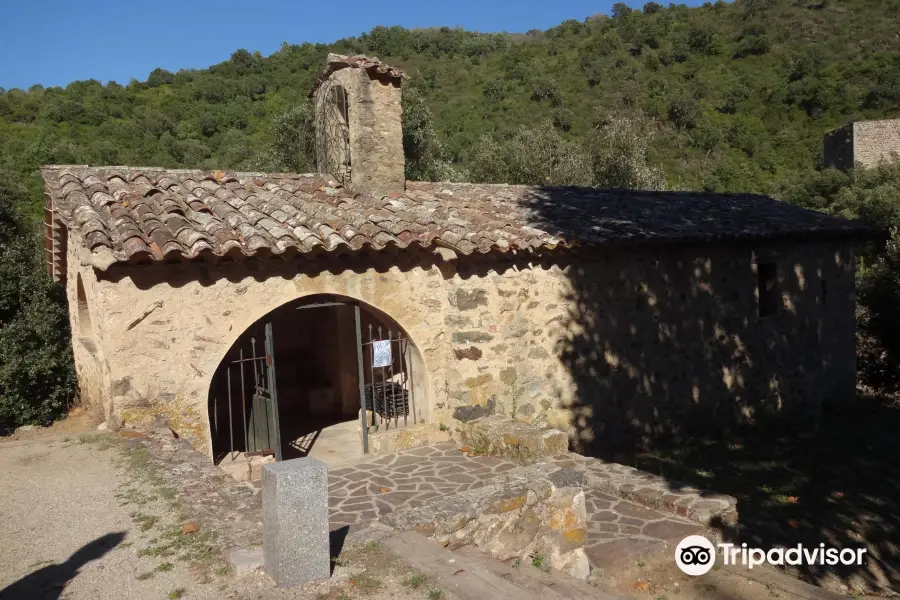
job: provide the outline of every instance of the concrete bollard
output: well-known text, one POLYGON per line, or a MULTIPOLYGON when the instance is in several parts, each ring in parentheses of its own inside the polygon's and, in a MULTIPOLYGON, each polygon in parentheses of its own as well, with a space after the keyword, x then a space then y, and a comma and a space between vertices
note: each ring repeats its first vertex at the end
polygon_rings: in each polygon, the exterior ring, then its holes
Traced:
POLYGON ((327 469, 323 462, 310 458, 300 458, 266 465, 262 469, 263 537, 264 570, 273 578, 278 587, 292 587, 305 582, 330 578, 330 560, 327 469))

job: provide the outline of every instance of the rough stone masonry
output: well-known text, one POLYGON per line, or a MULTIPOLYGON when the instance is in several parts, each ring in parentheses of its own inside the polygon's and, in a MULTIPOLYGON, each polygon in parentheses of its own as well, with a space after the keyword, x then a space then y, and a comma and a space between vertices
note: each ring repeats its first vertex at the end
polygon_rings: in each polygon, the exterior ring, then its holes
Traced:
POLYGON ((900 119, 878 120, 854 122, 829 132, 824 136, 824 165, 847 171, 857 165, 865 168, 873 168, 883 163, 892 163, 900 160, 900 119))
POLYGON ((445 544, 473 544, 501 560, 519 559, 524 561, 536 555, 548 561, 549 566, 581 579, 588 578, 590 567, 584 548, 588 536, 583 474, 573 469, 559 469, 548 463, 540 463, 501 475, 485 486, 432 500, 420 505, 404 506, 382 518, 383 522, 399 530, 414 530, 445 544))
MULTIPOLYGON (((566 431, 578 447, 589 448, 596 440, 635 435, 648 438, 679 429, 694 414, 722 424, 752 418, 763 410, 815 416, 824 400, 852 397, 855 374, 853 253, 849 246, 822 243, 773 246, 763 251, 745 247, 614 253, 569 265, 505 263, 470 272, 447 273, 436 266, 373 268, 349 276, 344 272, 298 273, 285 264, 222 265, 211 281, 203 279, 210 267, 188 264, 169 266, 166 276, 184 281, 183 285, 140 285, 137 278, 104 275, 84 269, 85 292, 92 311, 103 316, 102 324, 74 342, 84 392, 97 396, 121 422, 138 421, 147 413, 164 415, 178 432, 210 454, 207 396, 211 377, 235 335, 264 314, 291 300, 319 293, 356 297, 396 317, 423 357, 425 397, 420 402, 422 421, 455 425, 452 412, 458 406, 488 406, 494 413, 566 431), (775 318, 759 318, 755 266, 764 259, 777 263, 782 310, 775 318), (137 308, 161 302, 151 316, 131 328, 137 308), (193 333, 182 341, 180 331, 193 333)), ((80 320, 74 278, 69 278, 72 314, 78 332, 80 320)))

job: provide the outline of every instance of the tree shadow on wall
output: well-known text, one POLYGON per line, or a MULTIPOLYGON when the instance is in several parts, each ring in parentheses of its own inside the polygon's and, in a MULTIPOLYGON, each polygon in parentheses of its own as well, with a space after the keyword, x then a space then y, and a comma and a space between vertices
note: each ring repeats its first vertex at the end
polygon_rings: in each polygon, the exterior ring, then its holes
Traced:
MULTIPOLYGON (((871 399, 855 401, 852 363, 854 326, 852 260, 844 243, 822 241, 797 244, 787 237, 755 241, 718 239, 715 244, 699 243, 696 232, 720 232, 743 224, 718 222, 741 210, 680 211, 662 203, 691 201, 684 194, 620 193, 623 206, 587 210, 585 203, 607 201, 589 191, 576 198, 568 189, 543 188, 524 201, 532 213, 535 226, 567 240, 606 237, 629 242, 570 253, 563 259, 568 286, 568 318, 557 354, 576 388, 571 407, 574 449, 582 454, 622 462, 671 478, 673 491, 687 484, 738 497, 739 526, 719 526, 724 537, 768 547, 774 544, 852 547, 869 546, 868 561, 861 567, 803 567, 798 575, 816 584, 834 578, 864 588, 900 588, 900 513, 897 501, 900 477, 892 471, 900 455, 897 439, 900 411, 871 399), (693 243, 634 243, 643 238, 662 240, 681 230, 692 233, 693 243), (768 276, 760 265, 771 265, 776 305, 765 306, 768 276), (661 211, 668 216, 663 224, 655 218, 661 211)), ((767 223, 774 230, 787 230, 789 224, 767 223)), ((722 204, 750 199, 724 198, 722 204)))

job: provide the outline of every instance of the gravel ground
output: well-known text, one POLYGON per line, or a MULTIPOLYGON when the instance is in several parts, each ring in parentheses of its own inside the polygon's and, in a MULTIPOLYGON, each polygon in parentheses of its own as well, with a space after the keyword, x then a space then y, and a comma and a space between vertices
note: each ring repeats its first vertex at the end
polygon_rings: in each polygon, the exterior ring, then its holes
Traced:
POLYGON ((137 554, 151 532, 143 532, 130 515, 134 510, 119 497, 124 480, 115 465, 116 449, 99 449, 95 444, 58 440, 51 442, 13 442, 0 445, 0 513, 8 517, 0 521, 0 538, 8 542, 0 546, 0 589, 0 600, 37 599, 105 600, 166 598, 170 592, 177 598, 179 588, 189 589, 198 586, 186 565, 174 564, 169 572, 153 571, 168 561, 137 554), (138 578, 139 574, 153 572, 153 577, 138 578))
POLYGON ((114 434, 49 438, 44 435, 25 440, 0 442, 0 501, 0 555, 0 600, 54 600, 189 599, 280 600, 315 598, 336 600, 352 598, 412 600, 451 598, 421 579, 411 578, 413 571, 360 533, 355 540, 348 539, 330 580, 287 590, 278 590, 264 573, 254 572, 238 577, 228 572, 217 549, 202 532, 183 534, 182 527, 191 517, 181 511, 177 490, 163 487, 147 461, 124 440, 114 434))

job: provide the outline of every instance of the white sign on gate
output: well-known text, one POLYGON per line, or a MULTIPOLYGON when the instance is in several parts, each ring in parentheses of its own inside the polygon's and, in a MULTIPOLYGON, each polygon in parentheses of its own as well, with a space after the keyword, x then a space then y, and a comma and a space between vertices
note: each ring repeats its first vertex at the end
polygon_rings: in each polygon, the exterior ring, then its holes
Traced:
POLYGON ((392 365, 392 358, 391 341, 388 340, 373 341, 373 367, 386 367, 392 365))

